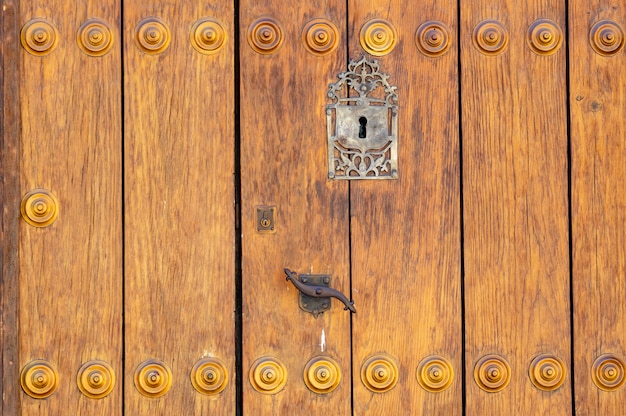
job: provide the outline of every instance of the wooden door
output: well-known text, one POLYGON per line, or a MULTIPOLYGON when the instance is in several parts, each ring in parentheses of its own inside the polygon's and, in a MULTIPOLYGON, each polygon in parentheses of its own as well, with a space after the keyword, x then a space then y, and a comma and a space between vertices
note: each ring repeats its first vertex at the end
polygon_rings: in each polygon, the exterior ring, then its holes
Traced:
POLYGON ((626 12, 615 2, 596 0, 568 4, 565 0, 321 1, 90 1, 81 3, 4 0, 2 15, 2 125, 0 194, 2 201, 2 415, 88 414, 93 415, 193 414, 316 415, 486 415, 621 415, 626 401, 625 272, 624 132, 626 12), (359 63, 359 70, 383 73, 397 98, 382 124, 391 132, 397 123, 397 165, 387 179, 339 179, 327 141, 339 124, 332 85, 359 63), (354 314, 333 297, 310 306, 287 276, 303 283, 328 286, 353 301, 354 314))

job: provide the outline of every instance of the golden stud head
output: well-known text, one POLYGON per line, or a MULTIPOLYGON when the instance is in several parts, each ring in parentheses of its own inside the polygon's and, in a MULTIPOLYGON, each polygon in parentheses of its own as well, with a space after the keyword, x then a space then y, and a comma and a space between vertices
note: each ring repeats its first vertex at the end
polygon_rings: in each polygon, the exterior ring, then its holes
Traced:
POLYGON ((529 372, 530 379, 534 386, 539 389, 545 391, 552 391, 557 389, 562 385, 565 380, 566 372, 564 362, 554 355, 548 354, 543 354, 534 358, 530 365, 529 372))
POLYGON ((396 30, 390 22, 382 19, 374 19, 365 23, 360 30, 360 43, 364 50, 368 53, 375 56, 382 56, 386 55, 392 51, 396 45, 398 40, 398 36, 396 30))
POLYGON ((511 375, 511 370, 507 361, 501 356, 491 354, 482 357, 476 364, 474 368, 474 377, 475 381, 480 388, 487 392, 498 392, 505 388, 509 383, 511 375))
POLYGON ((35 18, 28 21, 22 28, 20 33, 21 43, 25 50, 31 54, 37 56, 43 56, 49 54, 57 45, 59 37, 56 27, 50 22, 44 19, 35 18))
POLYGON ((144 53, 151 54, 159 54, 165 51, 170 44, 171 36, 169 28, 165 22, 158 18, 154 17, 148 17, 139 22, 136 32, 136 41, 137 45, 144 53))
POLYGON ((592 379, 595 385, 600 389, 606 391, 614 391, 623 386, 626 380, 624 363, 618 356, 611 354, 605 354, 598 357, 594 362, 592 366, 592 379))
POLYGON ((361 382, 371 391, 377 393, 382 393, 393 389, 397 383, 398 379, 398 368, 394 358, 386 354, 379 354, 366 359, 361 366, 361 382))
POLYGON ((600 55, 605 56, 612 56, 621 50, 624 45, 624 32, 622 28, 618 23, 608 20, 603 20, 594 24, 590 31, 589 37, 590 43, 594 51, 600 55))
POLYGON ((86 396, 93 399, 99 399, 105 397, 110 394, 114 387, 115 383, 115 375, 111 366, 106 362, 98 360, 95 360, 84 363, 79 370, 77 378, 77 384, 80 391, 86 396))
POLYGON ((451 46, 451 37, 449 28, 442 22, 436 21, 428 21, 419 26, 417 30, 415 39, 418 50, 425 55, 431 57, 437 57, 443 55, 449 51, 451 46))
POLYGON ((162 396, 167 393, 171 386, 172 380, 172 372, 168 365, 159 360, 153 359, 149 359, 140 364, 137 368, 134 375, 134 383, 137 390, 144 396, 154 398, 162 396))
POLYGON ((219 359, 212 357, 206 357, 196 362, 190 374, 191 382, 194 388, 199 392, 206 395, 214 395, 218 394, 224 390, 228 383, 228 372, 224 363, 219 359))
POLYGON ((432 355, 424 358, 419 364, 417 370, 417 381, 424 390, 434 393, 440 392, 448 388, 452 384, 454 372, 453 371, 452 366, 446 358, 436 355, 432 355))
POLYGON ((508 44, 508 35, 503 25, 499 21, 493 20, 485 20, 476 26, 473 33, 473 42, 478 51, 486 55, 498 55, 504 51, 508 44))
POLYGON ((265 54, 265 55, 274 53, 282 46, 284 39, 284 32, 280 24, 274 19, 268 17, 264 17, 258 19, 251 24, 248 30, 248 43, 253 50, 260 54, 265 54))
POLYGON ((307 23, 303 30, 303 41, 308 51, 313 54, 319 56, 327 55, 333 52, 339 45, 339 32, 336 26, 330 21, 323 19, 316 19, 307 23))
POLYGON ((285 386, 287 379, 287 372, 283 363, 275 357, 261 357, 254 362, 250 368, 249 379, 252 386, 257 392, 264 394, 275 394, 281 391, 285 386))
POLYGON ((20 208, 23 219, 29 224, 35 227, 44 227, 48 226, 54 222, 58 215, 58 202, 56 198, 49 190, 43 189, 35 189, 30 191, 23 197, 20 208))
POLYGON ((50 362, 43 360, 34 360, 27 364, 22 370, 20 380, 22 388, 26 394, 35 399, 43 399, 48 397, 54 393, 58 386, 58 375, 56 370, 50 362))
POLYGON ((113 35, 107 23, 98 19, 90 19, 83 24, 79 29, 77 35, 77 42, 80 49, 86 54, 92 56, 102 56, 109 52, 113 45, 113 35))
POLYGON ((527 42, 531 50, 538 55, 550 55, 556 52, 562 44, 563 34, 559 26, 555 22, 548 19, 538 19, 530 25, 527 36, 527 42))
POLYGON ((195 50, 203 54, 210 55, 216 54, 221 51, 226 43, 227 35, 222 25, 216 20, 209 18, 203 18, 194 23, 190 32, 190 41, 195 50))
POLYGON ((331 392, 337 388, 341 380, 341 371, 337 362, 331 358, 326 356, 320 356, 314 357, 306 364, 304 371, 304 381, 307 387, 313 392, 319 394, 326 394, 331 392))

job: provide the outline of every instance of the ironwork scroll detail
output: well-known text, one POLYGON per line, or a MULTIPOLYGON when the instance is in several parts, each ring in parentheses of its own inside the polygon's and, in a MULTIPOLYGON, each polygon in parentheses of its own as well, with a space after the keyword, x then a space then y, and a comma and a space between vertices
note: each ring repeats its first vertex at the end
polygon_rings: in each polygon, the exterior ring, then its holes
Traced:
POLYGON ((364 57, 357 61, 351 61, 347 71, 338 75, 339 81, 329 86, 328 97, 335 102, 327 106, 328 174, 329 179, 396 179, 398 175, 398 128, 397 87, 388 83, 389 75, 380 72, 377 61, 369 61, 364 57))

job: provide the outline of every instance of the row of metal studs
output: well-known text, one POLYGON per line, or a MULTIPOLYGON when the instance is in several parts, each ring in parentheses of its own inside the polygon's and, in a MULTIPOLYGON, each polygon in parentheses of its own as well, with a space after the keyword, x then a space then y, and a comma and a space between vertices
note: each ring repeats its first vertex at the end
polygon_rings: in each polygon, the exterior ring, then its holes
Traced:
MULTIPOLYGON (((365 23, 360 29, 360 44, 370 55, 381 56, 391 53, 398 41, 398 33, 391 23, 382 19, 374 19, 365 23)), ((49 54, 58 44, 58 31, 52 23, 44 19, 32 19, 23 26, 21 33, 22 44, 29 53, 39 56, 49 54)), ((261 17, 249 26, 247 39, 251 48, 260 54, 273 54, 284 44, 284 31, 280 23, 271 17, 261 17)), ((327 19, 314 19, 304 27, 302 38, 307 50, 315 55, 322 56, 332 52, 338 47, 340 35, 336 25, 327 19)), ((419 26, 415 35, 416 46, 425 56, 436 57, 444 54, 450 49, 452 36, 447 24, 437 21, 427 21, 419 26)), ((91 56, 101 56, 110 51, 113 44, 113 35, 108 24, 101 19, 90 19, 79 28, 77 42, 82 51, 91 56)), ((164 52, 170 44, 171 33, 167 24, 158 17, 148 17, 139 22, 136 31, 136 44, 146 54, 158 54, 164 52)), ((217 54, 226 43, 226 32, 220 22, 212 18, 202 18, 194 23, 190 31, 190 43, 199 52, 205 54, 217 54)), ((556 52, 562 44, 563 32, 554 21, 547 19, 538 19, 530 25, 527 34, 527 44, 533 52, 540 55, 550 55, 556 52)), ((497 20, 487 19, 476 25, 473 34, 473 43, 477 50, 486 55, 498 55, 506 49, 510 38, 503 24, 497 20)), ((592 25, 589 35, 590 44, 595 52, 604 56, 610 56, 620 51, 625 44, 623 28, 617 23, 609 20, 602 20, 592 25)))
MULTIPOLYGON (((33 360, 22 368, 20 380, 23 391, 32 398, 39 399, 44 399, 52 395, 57 389, 59 382, 59 377, 55 365, 45 360, 33 360)), ((80 391, 87 397, 94 399, 100 399, 110 394, 114 387, 116 379, 114 370, 107 362, 99 360, 92 360, 83 364, 77 373, 77 385, 80 391)), ((162 396, 167 393, 172 384, 172 372, 168 365, 161 360, 149 359, 140 364, 136 369, 134 375, 134 383, 138 392, 145 396, 154 398, 162 396)), ((224 363, 215 357, 206 357, 196 362, 190 374, 190 382, 198 392, 207 395, 216 395, 223 391, 228 383, 228 372, 224 363)))

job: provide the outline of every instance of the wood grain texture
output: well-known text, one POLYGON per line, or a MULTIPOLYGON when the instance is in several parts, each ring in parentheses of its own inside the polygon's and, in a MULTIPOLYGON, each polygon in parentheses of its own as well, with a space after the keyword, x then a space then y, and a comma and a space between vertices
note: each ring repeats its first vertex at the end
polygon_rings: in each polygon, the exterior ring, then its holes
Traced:
POLYGON ((373 18, 382 18, 390 22, 398 32, 398 44, 389 54, 380 58, 381 71, 390 75, 389 83, 398 87, 398 128, 399 180, 351 182, 352 294, 359 311, 353 318, 354 415, 407 414, 462 414, 460 223, 460 180, 457 36, 457 17, 456 2, 451 1, 435 4, 395 0, 391 1, 349 1, 350 58, 355 59, 365 54, 359 42, 359 33, 363 24, 373 18), (365 388, 359 376, 363 362, 368 356, 383 352, 395 357, 399 368, 399 381, 395 388, 383 394, 372 393, 365 388), (421 388, 416 379, 417 366, 423 358, 433 354, 443 355, 451 363, 454 372, 452 386, 439 393, 431 393, 421 388), (446 55, 435 58, 425 56, 416 48, 415 35, 418 27, 428 20, 442 21, 450 30, 452 46, 446 55))
POLYGON ((0 338, 1 368, 0 389, 2 396, 0 403, 0 414, 6 415, 19 414, 20 395, 19 378, 18 298, 19 288, 18 284, 19 268, 18 248, 19 240, 19 215, 16 209, 20 205, 19 116, 20 47, 19 42, 19 1, 4 1, 0 27, 2 37, 0 59, 0 84, 2 88, 0 92, 0 101, 2 108, 0 115, 0 198, 2 204, 0 235, 0 269, 3 277, 0 282, 1 328, 2 334, 0 338))
POLYGON ((537 18, 550 18, 564 30, 565 1, 519 1, 461 1, 461 44, 463 160, 466 357, 467 414, 513 415, 513 414, 571 415, 570 364, 569 256, 568 251, 566 57, 565 43, 553 56, 539 56, 531 51, 526 40, 529 25, 537 18), (566 365, 567 378, 562 388, 550 393, 541 392, 530 383, 528 372, 531 361, 541 353, 556 354, 566 365), (474 365, 485 354, 498 354, 507 360, 511 368, 510 384, 499 393, 488 393, 480 389, 474 379, 474 365), (472 43, 472 34, 476 25, 486 19, 496 19, 502 23, 509 36, 508 46, 502 54, 495 56, 482 55, 472 43))
POLYGON ((125 381, 125 414, 174 415, 183 411, 187 414, 233 414, 235 405, 235 298, 234 187, 233 10, 231 1, 207 2, 190 1, 124 1, 125 205, 125 381), (134 386, 133 375, 138 365, 148 359, 161 359, 171 368, 173 379, 171 389, 161 398, 143 397, 134 386), (228 387, 216 397, 197 393, 190 381, 191 370, 199 359, 206 356, 216 357, 225 363, 228 373, 228 387), (195 21, 205 17, 216 19, 226 31, 226 43, 221 51, 213 55, 200 54, 190 44, 190 30, 195 21), (169 28, 172 41, 162 54, 149 55, 139 49, 135 36, 139 21, 149 17, 159 17, 169 28))
POLYGON ((589 0, 585 2, 573 2, 570 7, 570 78, 572 179, 571 186, 572 200, 574 325, 575 405, 577 415, 597 415, 622 414, 626 400, 625 387, 613 392, 602 391, 593 384, 591 377, 593 361, 600 355, 609 353, 617 355, 624 362, 626 358, 626 284, 624 278, 626 271, 626 186, 624 182, 626 156, 624 106, 626 99, 626 56, 623 49, 614 56, 602 56, 594 52, 589 41, 590 30, 596 22, 607 19, 617 23, 624 29, 626 25, 626 11, 614 2, 589 0))
POLYGON ((326 113, 328 86, 345 67, 345 3, 340 1, 290 2, 288 6, 278 1, 244 1, 240 2, 241 94, 241 156, 243 259, 243 382, 244 414, 269 415, 303 414, 314 415, 350 415, 350 316, 335 299, 330 310, 317 319, 298 307, 298 292, 285 278, 284 267, 300 273, 332 274, 331 286, 345 294, 349 293, 349 251, 347 183, 327 180, 326 113), (326 395, 317 395, 308 390, 303 380, 303 370, 309 358, 324 354, 333 357, 341 368, 343 379, 335 391, 326 395), (284 390, 276 395, 264 395, 255 391, 247 379, 251 365, 258 357, 275 356, 286 365, 288 379, 284 390), (302 30, 313 18, 324 18, 335 24, 340 32, 339 48, 325 57, 314 56, 306 50, 302 40, 302 30), (277 20, 284 30, 284 44, 274 55, 261 55, 251 49, 247 41, 248 27, 261 16, 277 20), (277 212, 275 234, 259 234, 256 230, 256 205, 276 206, 277 212))
MULTIPOLYGON (((49 189, 59 200, 59 217, 48 228, 35 228, 20 220, 19 267, 19 306, 20 368, 35 358, 49 360, 58 368, 59 385, 55 394, 43 401, 21 394, 22 415, 78 414, 103 415, 121 415, 122 338, 121 153, 121 61, 119 31, 120 10, 115 1, 92 3, 72 3, 59 0, 43 2, 21 2, 20 25, 35 17, 47 19, 58 28, 59 44, 48 56, 34 56, 21 49, 20 106, 21 129, 20 140, 20 195, 39 187, 49 189), (98 358, 111 364, 119 379, 112 393, 104 400, 87 399, 77 388, 76 375, 82 363, 98 358), (116 48, 101 58, 88 57, 77 47, 76 34, 81 24, 94 16, 108 22, 114 34, 116 48)), ((12 217, 19 216, 19 205, 11 207, 12 217)))

